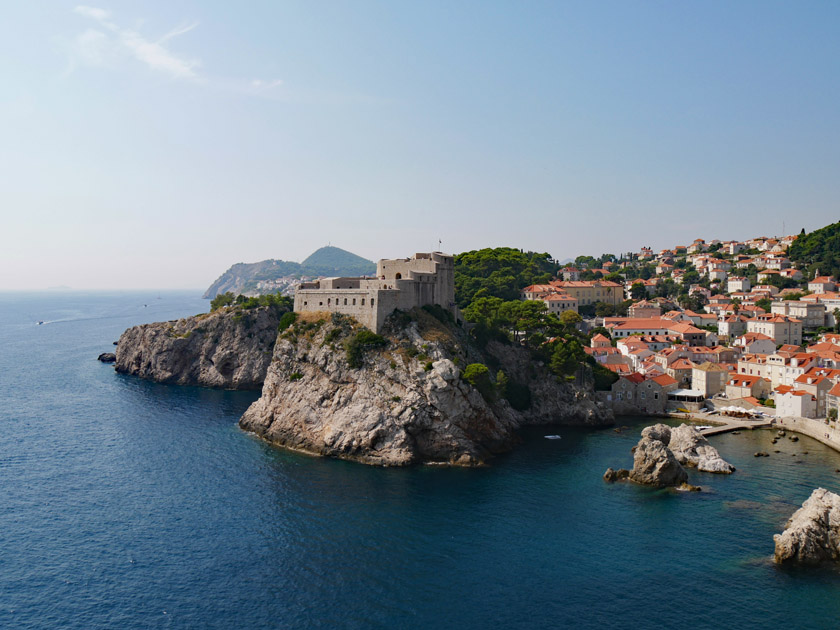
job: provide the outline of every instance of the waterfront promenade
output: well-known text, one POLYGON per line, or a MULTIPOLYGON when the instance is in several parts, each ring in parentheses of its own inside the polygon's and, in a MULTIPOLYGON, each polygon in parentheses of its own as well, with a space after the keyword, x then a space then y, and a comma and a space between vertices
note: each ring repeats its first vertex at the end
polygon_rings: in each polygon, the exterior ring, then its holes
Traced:
MULTIPOLYGON (((703 429, 699 432, 706 437, 710 436, 744 429, 751 430, 759 428, 768 428, 772 426, 772 419, 749 420, 730 418, 727 417, 724 424, 706 429, 703 429)), ((719 415, 714 421, 719 422, 724 422, 719 415)))

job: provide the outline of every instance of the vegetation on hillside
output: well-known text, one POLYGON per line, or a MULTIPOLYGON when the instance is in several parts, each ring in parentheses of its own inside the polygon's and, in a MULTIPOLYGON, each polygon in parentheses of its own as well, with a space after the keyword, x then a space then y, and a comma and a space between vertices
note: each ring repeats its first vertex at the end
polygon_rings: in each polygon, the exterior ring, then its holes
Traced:
POLYGON ((348 276, 371 275, 375 273, 376 265, 371 261, 336 247, 324 247, 317 250, 301 263, 276 259, 271 259, 253 263, 238 263, 233 265, 208 288, 204 297, 212 298, 226 290, 232 290, 240 293, 257 291, 257 285, 261 282, 273 281, 285 277, 318 276, 348 276))
POLYGON ((788 253, 791 260, 804 266, 807 270, 806 278, 812 279, 818 269, 820 275, 831 275, 837 277, 840 273, 840 222, 836 222, 807 234, 803 231, 791 246, 788 253))
POLYGON ((217 296, 211 300, 211 312, 224 307, 228 307, 232 306, 247 310, 259 307, 270 307, 279 313, 283 313, 292 311, 294 303, 292 298, 275 294, 271 294, 254 297, 247 297, 243 295, 235 295, 231 292, 227 292, 217 296))
POLYGON ((546 283, 555 277, 559 267, 548 253, 525 252, 514 248, 501 247, 499 248, 488 248, 461 253, 455 257, 455 280, 456 302, 460 308, 466 308, 476 299, 484 297, 494 297, 506 300, 517 300, 521 289, 531 284, 546 283))

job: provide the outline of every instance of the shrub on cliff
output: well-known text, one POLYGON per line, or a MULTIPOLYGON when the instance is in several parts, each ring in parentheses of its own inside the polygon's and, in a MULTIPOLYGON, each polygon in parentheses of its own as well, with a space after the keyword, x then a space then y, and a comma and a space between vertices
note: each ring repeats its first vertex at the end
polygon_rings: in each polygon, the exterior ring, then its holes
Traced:
POLYGON ((278 331, 281 332, 285 330, 295 323, 297 319, 297 313, 290 311, 287 312, 280 318, 278 326, 278 331))
POLYGON ((221 308, 233 304, 235 300, 235 295, 231 292, 227 292, 218 295, 212 299, 210 304, 212 312, 221 308))
POLYGON ((485 399, 489 402, 495 397, 495 388, 490 376, 490 371, 486 365, 479 363, 468 364, 463 373, 463 378, 478 390, 485 399))
POLYGON ((387 346, 388 342, 387 339, 367 329, 361 329, 356 334, 345 341, 345 346, 347 361, 351 368, 358 368, 363 365, 364 353, 367 349, 387 346))

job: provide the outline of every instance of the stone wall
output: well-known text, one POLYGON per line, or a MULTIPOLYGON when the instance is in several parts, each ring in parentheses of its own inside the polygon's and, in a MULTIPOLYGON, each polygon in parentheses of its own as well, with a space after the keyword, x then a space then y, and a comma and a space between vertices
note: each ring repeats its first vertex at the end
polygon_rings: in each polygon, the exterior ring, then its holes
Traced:
POLYGON ((379 332, 388 316, 396 309, 408 311, 415 307, 431 304, 437 304, 450 309, 457 318, 457 310, 454 303, 454 257, 436 252, 429 254, 416 254, 412 259, 380 260, 377 267, 378 278, 325 278, 315 282, 304 283, 299 286, 295 296, 295 312, 323 311, 338 312, 353 317, 370 329, 379 332))
POLYGON ((787 416, 775 419, 774 426, 781 429, 791 430, 809 436, 834 449, 840 451, 840 430, 837 426, 837 423, 828 424, 823 420, 787 416))

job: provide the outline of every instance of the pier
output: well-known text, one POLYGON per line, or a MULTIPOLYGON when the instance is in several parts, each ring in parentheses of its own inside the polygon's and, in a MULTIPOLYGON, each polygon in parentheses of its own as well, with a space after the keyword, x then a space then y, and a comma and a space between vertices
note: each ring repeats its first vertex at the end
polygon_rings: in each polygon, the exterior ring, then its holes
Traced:
MULTIPOLYGON (((759 428, 768 428, 772 426, 772 421, 769 419, 749 420, 730 418, 726 418, 725 424, 701 430, 700 433, 706 437, 710 436, 734 431, 744 429, 751 430, 759 428)), ((721 421, 720 417, 715 419, 716 423, 721 421)))

